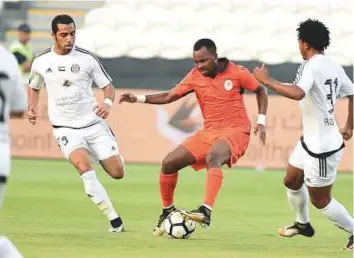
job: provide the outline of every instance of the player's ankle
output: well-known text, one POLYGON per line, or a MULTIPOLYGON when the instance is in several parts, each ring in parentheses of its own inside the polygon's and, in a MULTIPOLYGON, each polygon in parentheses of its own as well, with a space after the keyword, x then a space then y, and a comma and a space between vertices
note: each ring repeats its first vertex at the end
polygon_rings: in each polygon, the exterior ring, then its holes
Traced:
POLYGON ((202 204, 201 206, 202 210, 206 213, 206 215, 210 216, 211 213, 213 208, 209 205, 207 204, 202 204))
POLYGON ((174 204, 170 204, 172 205, 165 207, 164 206, 162 210, 163 214, 168 214, 175 210, 175 208, 174 204))
POLYGON ((110 223, 112 227, 112 228, 116 228, 120 227, 123 223, 122 219, 119 217, 116 218, 110 221, 110 223))

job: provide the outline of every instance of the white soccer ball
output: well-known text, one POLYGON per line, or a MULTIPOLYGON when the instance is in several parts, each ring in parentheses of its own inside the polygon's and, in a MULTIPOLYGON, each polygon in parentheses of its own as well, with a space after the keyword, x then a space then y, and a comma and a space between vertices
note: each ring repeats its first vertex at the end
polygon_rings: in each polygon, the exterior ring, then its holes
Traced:
POLYGON ((164 225, 165 231, 166 233, 174 238, 179 239, 186 239, 190 237, 191 235, 195 230, 196 226, 196 222, 187 218, 179 211, 173 211, 165 220, 164 225))

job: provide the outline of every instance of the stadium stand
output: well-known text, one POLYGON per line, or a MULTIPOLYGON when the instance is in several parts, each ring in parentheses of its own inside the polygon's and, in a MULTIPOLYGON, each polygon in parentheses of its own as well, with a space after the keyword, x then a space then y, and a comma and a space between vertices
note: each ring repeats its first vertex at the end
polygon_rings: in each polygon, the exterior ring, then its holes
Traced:
POLYGON ((17 1, 5 2, 2 20, 6 22, 6 44, 11 43, 16 36, 15 29, 21 21, 27 21, 33 29, 32 38, 35 53, 39 53, 52 44, 50 32, 50 21, 58 13, 67 13, 73 16, 77 24, 77 45, 93 52, 101 58, 102 62, 113 77, 115 83, 121 87, 166 89, 177 83, 193 64, 191 58, 193 42, 202 37, 212 38, 217 43, 219 56, 225 56, 251 70, 262 62, 269 64, 273 75, 280 80, 291 81, 301 60, 296 39, 296 27, 299 22, 309 17, 321 19, 330 28, 332 41, 327 53, 344 66, 352 79, 353 61, 354 25, 354 1, 340 0, 295 0, 291 1, 277 0, 202 0, 198 1, 186 0, 107 0, 105 1, 80 1, 79 5, 74 1, 17 1))
POLYGON ((329 27, 332 33, 332 45, 327 52, 344 65, 349 65, 353 64, 352 56, 348 53, 348 46, 354 44, 353 36, 354 32, 352 14, 354 10, 352 1, 306 0, 291 1, 269 0, 240 1, 226 0, 222 1, 216 0, 195 1, 179 0, 134 0, 130 1, 118 0, 107 0, 103 6, 89 11, 85 17, 82 31, 79 31, 78 43, 102 57, 114 57, 127 56, 135 58, 147 58, 158 57, 168 59, 178 59, 189 58, 191 53, 190 48, 194 41, 201 37, 209 37, 214 39, 219 47, 221 55, 226 55, 235 60, 259 60, 271 64, 277 64, 287 62, 301 62, 298 53, 295 30, 298 22, 308 17, 317 18, 324 21, 329 27))

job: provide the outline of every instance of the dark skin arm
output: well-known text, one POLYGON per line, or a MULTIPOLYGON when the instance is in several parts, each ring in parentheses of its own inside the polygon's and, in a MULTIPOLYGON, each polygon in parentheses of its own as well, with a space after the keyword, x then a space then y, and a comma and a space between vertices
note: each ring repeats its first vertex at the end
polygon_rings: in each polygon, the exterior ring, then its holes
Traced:
MULTIPOLYGON (((160 92, 152 94, 146 95, 146 99, 145 103, 152 104, 167 104, 175 101, 184 96, 181 96, 177 95, 173 90, 169 90, 171 91, 160 92)), ((121 95, 120 94, 119 103, 125 102, 132 103, 138 102, 137 101, 137 96, 131 93, 125 93, 121 95)))
POLYGON ((266 68, 264 64, 260 67, 256 67, 254 70, 254 75, 257 80, 262 84, 268 88, 281 95, 288 98, 299 101, 305 97, 305 93, 301 88, 294 84, 282 83, 273 79, 269 77, 268 73, 268 69, 266 68))
POLYGON ((353 127, 354 129, 353 122, 353 107, 354 109, 353 102, 353 95, 349 96, 348 97, 349 100, 348 105, 348 115, 345 127, 341 130, 341 133, 344 139, 345 140, 347 141, 351 139, 353 135, 353 127))
MULTIPOLYGON (((255 92, 257 95, 258 114, 261 114, 266 115, 268 104, 268 99, 267 94, 265 90, 262 86, 258 86, 258 87, 255 92)), ((266 135, 265 126, 261 124, 257 124, 254 129, 254 133, 256 136, 258 132, 259 134, 259 136, 262 144, 265 145, 266 137, 266 135)))

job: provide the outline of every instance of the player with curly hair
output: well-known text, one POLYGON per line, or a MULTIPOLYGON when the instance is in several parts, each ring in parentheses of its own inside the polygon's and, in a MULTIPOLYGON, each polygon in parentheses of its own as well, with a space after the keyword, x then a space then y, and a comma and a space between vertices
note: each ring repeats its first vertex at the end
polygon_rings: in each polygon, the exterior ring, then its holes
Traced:
POLYGON ((353 100, 354 88, 352 83, 341 66, 328 57, 324 55, 324 51, 330 44, 329 30, 323 23, 317 20, 309 19, 300 23, 297 29, 299 48, 304 61, 297 73, 295 81, 291 85, 279 82, 269 77, 267 69, 264 65, 260 68, 255 68, 254 73, 257 80, 267 87, 285 97, 299 101, 303 119, 303 134, 291 154, 284 181, 289 202, 296 213, 296 222, 292 225, 281 228, 278 232, 281 236, 290 237, 300 234, 311 238, 315 233, 310 221, 308 207, 309 200, 308 192, 312 203, 323 215, 334 223, 339 228, 350 234, 349 241, 345 249, 353 251, 353 236, 354 220, 342 204, 332 197, 331 190, 336 178, 338 164, 343 153, 344 141, 348 141, 353 135, 353 100), (347 122, 343 130, 339 130, 335 117, 335 106, 337 99, 347 97, 349 101, 347 122))

